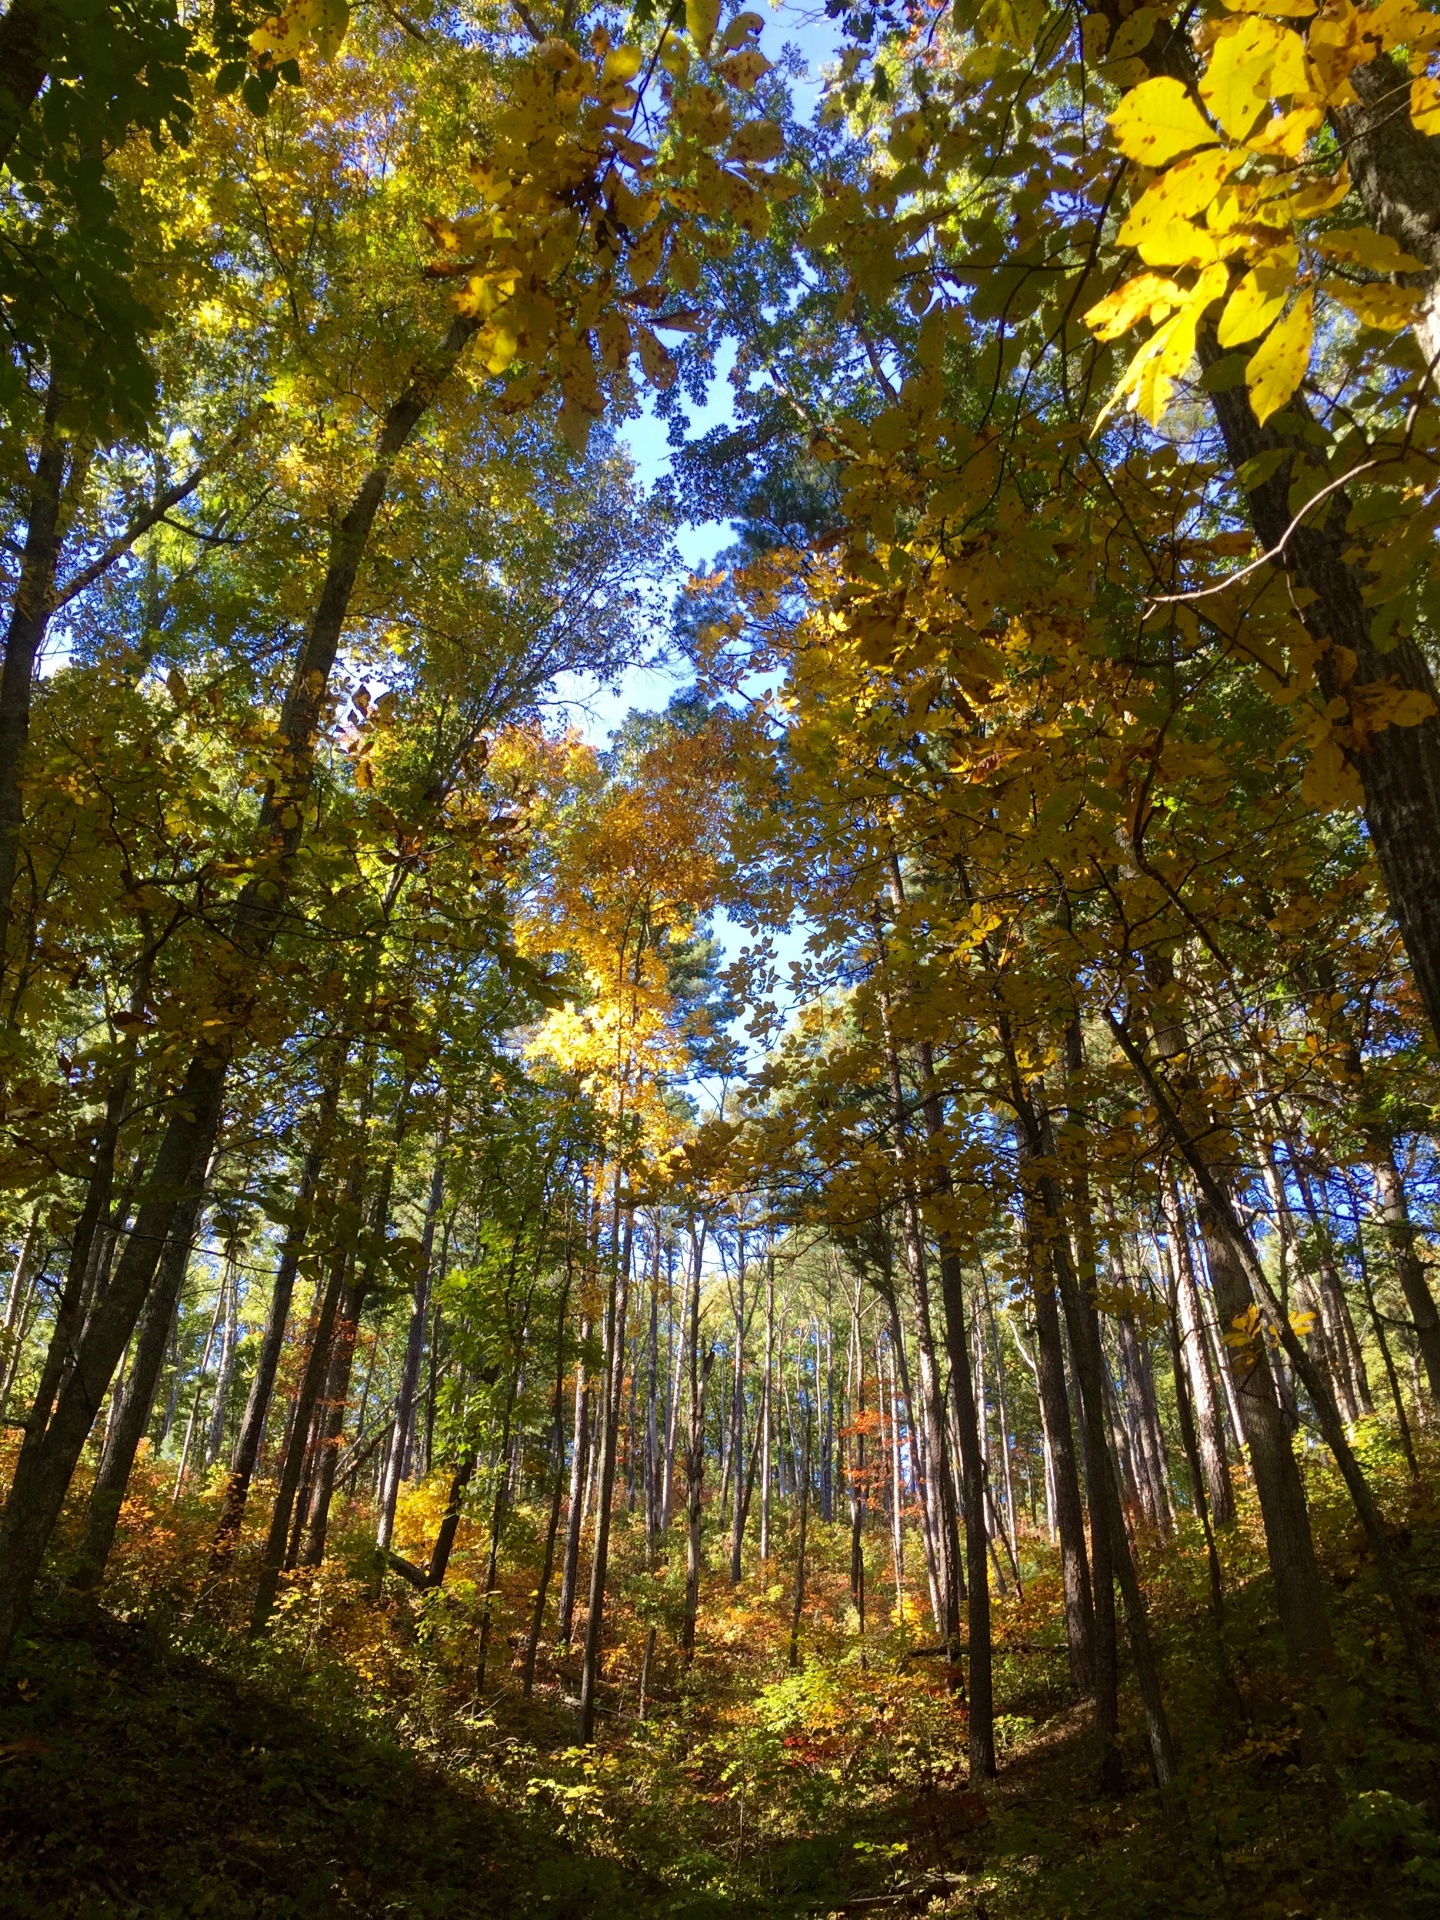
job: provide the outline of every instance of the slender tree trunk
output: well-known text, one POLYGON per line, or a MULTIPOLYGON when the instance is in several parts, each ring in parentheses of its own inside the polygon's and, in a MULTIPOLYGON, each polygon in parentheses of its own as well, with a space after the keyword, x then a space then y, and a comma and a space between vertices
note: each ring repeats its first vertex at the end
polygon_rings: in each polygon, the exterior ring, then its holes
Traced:
POLYGON ((762 1438, 760 1474, 761 1496, 759 1553, 762 1566, 768 1564, 771 1549, 770 1528, 772 1466, 771 1449, 772 1409, 772 1387, 774 1367, 774 1295, 775 1285, 773 1244, 767 1246, 766 1288, 764 1314, 764 1355, 760 1410, 760 1429, 762 1438))
MULTIPOLYGON (((510 1485, 512 1424, 521 1371, 518 1365, 512 1371, 503 1413, 496 1473, 496 1487, 492 1511, 485 1583, 483 1591, 481 1620, 478 1639, 476 1677, 476 1698, 482 1696, 486 1680, 489 1643, 491 1633, 494 1595, 498 1582, 498 1560, 507 1515, 510 1485)), ((523 1353, 523 1329, 519 1349, 523 1353)))
POLYGON ((1440 1406, 1440 1318, 1416 1250, 1416 1230, 1411 1219, 1405 1187, 1395 1155, 1393 1138, 1373 1128, 1367 1136, 1367 1153, 1374 1172, 1393 1270, 1406 1302, 1433 1401, 1440 1406))
POLYGON ((686 1582, 681 1637, 682 1657, 687 1670, 693 1660, 696 1641, 700 1582, 703 1563, 701 1532, 705 1459, 705 1398, 714 1356, 713 1346, 700 1356, 700 1241, 696 1242, 689 1307, 687 1341, 689 1384, 688 1428, 685 1457, 687 1534, 686 1582))
POLYGON ((590 1442, 590 1389, 587 1381, 584 1351, 593 1335, 593 1322, 588 1316, 582 1322, 576 1370, 572 1453, 567 1530, 558 1613, 558 1642, 567 1648, 572 1640, 583 1522, 584 1492, 588 1477, 590 1442))
POLYGON ((444 1194, 445 1176, 443 1133, 433 1170, 419 1252, 412 1307, 397 1396, 394 1425, 383 1468, 376 1540, 382 1552, 391 1546, 400 1484, 409 1455, 429 1307, 429 1294, 435 1235, 444 1194))
POLYGON ((221 1343, 214 1398, 204 1457, 204 1465, 207 1472, 219 1459, 223 1445, 229 1390, 238 1330, 238 1272, 232 1248, 231 1257, 227 1260, 222 1281, 222 1298, 224 1302, 224 1313, 221 1326, 221 1343))
MULTIPOLYGON (((1115 1579, 1120 1586, 1130 1647, 1145 1712, 1152 1767, 1161 1794, 1168 1793, 1175 1775, 1175 1755, 1154 1659, 1147 1614, 1127 1536, 1111 1452, 1105 1441, 1104 1364, 1098 1317, 1072 1266, 1059 1187, 1051 1175, 1039 1176, 1040 1196, 1052 1226, 1051 1246, 1084 1413, 1087 1479, 1091 1502, 1091 1534, 1095 1568, 1097 1621, 1104 1610, 1101 1582, 1115 1579), (1109 1567, 1102 1567, 1101 1541, 1108 1549, 1109 1567)), ((1036 1145, 1053 1157, 1055 1150, 1045 1110, 1033 1111, 1031 1124, 1036 1126, 1036 1145)), ((1118 1771, 1118 1749, 1105 1747, 1102 1728, 1101 1783, 1107 1786, 1118 1771)), ((1068 1060, 1071 1076, 1083 1064, 1075 1058, 1078 1023, 1072 1023, 1068 1060)), ((1097 1634, 1097 1668, 1115 1656, 1104 1648, 1103 1635, 1097 1634)), ((1093 1246, 1093 1234, 1083 1225, 1076 1234, 1083 1247, 1093 1246)), ((1093 1273, 1085 1276, 1093 1289, 1093 1273)), ((1114 1647, 1114 1627, 1108 1633, 1114 1647)))
MULTIPOLYGON (((553 1486, 541 1568, 535 1592, 531 1624, 523 1665, 522 1692, 526 1699, 532 1696, 538 1650, 543 1630, 548 1590, 553 1573, 560 1515, 565 1485, 564 1419, 565 1335, 573 1277, 571 1263, 572 1244, 567 1239, 565 1276, 556 1317, 556 1370, 552 1401, 553 1486)), ((580 1405, 577 1393, 576 1411, 577 1439, 580 1405)))
POLYGON ((799 1640, 805 1600, 807 1532, 811 1474, 811 1444, 815 1421, 813 1404, 807 1406, 804 1433, 799 1495, 796 1572, 788 1652, 788 1666, 792 1671, 799 1666, 799 1640))
MULTIPOLYGON (((580 1699, 579 1738, 583 1746, 593 1741, 602 1654, 604 1607, 620 1413, 623 1392, 632 1220, 627 1216, 609 1303, 610 1336, 601 1398, 600 1465, 595 1531, 580 1699)), ((614 1204, 616 1232, 620 1226, 620 1181, 617 1169, 614 1204)))
POLYGON ((1197 1415, 1197 1436, 1211 1514, 1216 1527, 1234 1524, 1235 1506, 1223 1419, 1211 1365, 1189 1236, 1179 1192, 1173 1180, 1166 1180, 1161 1187, 1168 1239, 1173 1250, 1175 1300, 1187 1374, 1197 1415))
POLYGON ((293 1412, 290 1439, 282 1465, 249 1628, 254 1635, 264 1631, 274 1604, 289 1542, 292 1516, 305 1462, 307 1436, 328 1367, 333 1330, 343 1281, 344 1261, 339 1257, 332 1261, 311 1342, 310 1351, 293 1412))
POLYGON ((1399 1626, 1433 1734, 1440 1733, 1440 1697, 1425 1635, 1406 1581, 1367 1480, 1352 1449, 1327 1382, 1275 1301, 1269 1282, 1236 1213, 1230 1195, 1197 1145, 1196 1139, 1126 1028, 1109 1012, 1106 1022, 1146 1087, 1168 1132, 1187 1162, 1237 1268, 1242 1271, 1266 1336, 1282 1349, 1308 1395, 1362 1525, 1379 1576, 1399 1626))
POLYGON ((237 1543, 259 1454, 286 1334, 299 1262, 309 1228, 314 1198, 322 1173, 339 1092, 340 1071, 338 1066, 321 1096, 314 1138, 304 1161, 296 1207, 281 1249, 253 1377, 231 1465, 212 1548, 209 1571, 212 1577, 224 1570, 237 1543))
POLYGON ((81 1591, 93 1590, 103 1579, 139 1442, 148 1427, 176 1310, 187 1274, 202 1202, 197 1193, 178 1211, 155 1285, 140 1319, 130 1371, 117 1420, 106 1441, 92 1489, 83 1539, 70 1583, 81 1591))
MULTIPOLYGON (((1298 1671, 1331 1658, 1332 1640, 1328 1608, 1316 1556, 1304 1491, 1266 1342, 1258 1334, 1226 1346, 1261 1509, 1288 1659, 1298 1671)), ((1181 1062, 1180 1122, 1190 1140, 1207 1137, 1207 1166, 1232 1211, 1233 1203, 1224 1171, 1215 1168, 1214 1140, 1225 1137, 1210 1122, 1199 1097, 1183 1023, 1167 1004, 1173 996, 1168 965, 1151 968, 1157 983, 1154 1035, 1163 1059, 1181 1062)), ((1251 1325, 1259 1310, 1246 1268, 1259 1266, 1251 1246, 1241 1260, 1213 1204, 1202 1189, 1197 1208, 1221 1326, 1239 1331, 1251 1325)))
POLYGON ((424 1584, 427 1589, 438 1589, 443 1586, 459 1525, 465 1493, 473 1477, 478 1461, 478 1450, 469 1446, 463 1453, 453 1472, 446 1505, 430 1558, 424 1584))
MULTIPOLYGON (((23 822, 21 776, 28 739, 33 680, 54 598, 68 460, 68 444, 58 425, 63 396, 52 376, 46 404, 39 448, 31 479, 26 535, 18 581, 5 637, 3 667, 0 671, 0 938, 8 926, 19 857, 19 838, 23 822)), ((4 123, 4 102, 9 76, 0 77, 0 129, 4 123)), ((14 16, 14 7, 0 25, 0 39, 14 16)))

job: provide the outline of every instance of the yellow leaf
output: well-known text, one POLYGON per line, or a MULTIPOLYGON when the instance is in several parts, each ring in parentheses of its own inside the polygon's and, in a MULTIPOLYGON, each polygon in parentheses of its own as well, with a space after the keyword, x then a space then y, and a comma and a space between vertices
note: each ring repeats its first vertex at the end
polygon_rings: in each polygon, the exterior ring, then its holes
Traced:
POLYGON ((356 761, 354 768, 354 779, 356 787, 362 790, 367 790, 372 788, 374 784, 374 773, 369 761, 363 758, 356 761))
POLYGON ((1314 237, 1311 243, 1317 251, 1329 258, 1354 263, 1378 273, 1406 272, 1413 273, 1426 271, 1426 263, 1405 251, 1390 237, 1365 226, 1334 230, 1314 237))
POLYGON ((1233 139, 1245 140, 1267 99, 1302 90, 1306 84, 1304 45, 1295 31, 1253 14, 1223 23, 1215 40, 1206 72, 1198 88, 1209 110, 1233 139))
POLYGON ((1359 686, 1353 684, 1346 690, 1357 746, 1368 745, 1370 738, 1387 726, 1413 727, 1431 718, 1436 710, 1434 700, 1423 691, 1400 688, 1389 682, 1374 682, 1359 686))
POLYGON ((1118 148, 1126 157, 1156 168, 1192 149, 1217 145, 1219 140, 1179 80, 1164 76, 1147 80, 1127 94, 1109 120, 1118 148))
POLYGON ((1289 1323, 1292 1331, 1301 1338, 1308 1336, 1313 1329, 1316 1321, 1316 1316, 1313 1310, 1306 1309, 1292 1311, 1289 1316, 1289 1323))
POLYGON ((1223 4, 1232 12, 1246 14, 1259 13, 1297 17, 1309 17, 1317 11, 1316 0, 1223 0, 1223 4))
POLYGON ((1135 242, 1138 252, 1148 266, 1206 266, 1217 259, 1219 250, 1212 235, 1189 220, 1170 214, 1150 223, 1139 234, 1135 242))
POLYGON ((640 49, 632 46, 621 46, 611 50, 605 57, 602 70, 602 81, 606 83, 627 83, 637 75, 643 63, 643 55, 640 49))
POLYGON ((1168 407, 1176 378, 1193 360, 1198 325, 1207 307, 1225 290, 1229 274, 1223 263, 1215 263, 1204 271, 1194 287, 1182 296, 1186 303, 1170 319, 1164 322, 1141 348, 1100 416, 1102 422, 1123 398, 1132 409, 1157 426, 1168 407))
POLYGON ((1279 318, 1293 283, 1298 264, 1298 250, 1291 246, 1269 253, 1244 275, 1228 301, 1218 327, 1218 343, 1227 348, 1257 337, 1279 318))
POLYGON ((484 329, 480 337, 481 348, 485 355, 485 363, 488 371, 494 374, 503 373, 513 360, 518 350, 519 340, 512 324, 504 319, 497 319, 492 325, 484 329))
POLYGON ((1262 423, 1286 404, 1299 386, 1307 370, 1313 335, 1313 292, 1307 290, 1299 298, 1286 316, 1275 324, 1252 356, 1246 368, 1246 380, 1256 417, 1262 423))
POLYGON ((688 76, 690 65, 690 53, 687 43, 673 29, 666 31, 659 50, 659 65, 674 78, 683 79, 688 76))
POLYGON ((767 119, 746 121, 737 130, 731 141, 727 154, 728 160, 761 163, 777 159, 784 150, 784 134, 778 123, 767 119))
POLYGON ((1322 283, 1323 290, 1347 308, 1362 324, 1386 331, 1397 331, 1412 322, 1424 298, 1423 289, 1397 287, 1384 283, 1358 284, 1329 276, 1322 283))
POLYGON ((718 24, 720 12, 720 0, 686 0, 685 12, 687 29, 693 39, 703 52, 708 50, 718 24))
POLYGON ((346 36, 349 23, 349 0, 319 0, 314 9, 316 50, 323 61, 329 62, 339 50, 346 36))
POLYGON ((1088 310, 1084 316, 1086 324, 1103 340, 1115 340, 1143 318, 1162 319, 1184 300, 1184 292, 1173 280, 1165 276, 1147 273, 1132 279, 1088 310))
POLYGON ((1246 144, 1251 151, 1282 158, 1294 159, 1300 156, 1311 137, 1324 122, 1324 108, 1318 104, 1296 107, 1265 122, 1252 133, 1246 144))
POLYGON ((1440 83, 1422 74, 1411 80, 1410 115, 1413 125, 1423 134, 1432 136, 1440 134, 1440 83))
POLYGON ((1363 804, 1363 787, 1356 772, 1333 737, 1328 734, 1315 745, 1301 783, 1301 796, 1308 804, 1325 812, 1363 804))
POLYGON ((636 330, 638 348, 643 369, 647 378, 655 387, 663 389, 673 385, 677 376, 677 366, 668 351, 649 328, 640 325, 636 330))
POLYGON ((771 70, 771 63, 755 49, 745 49, 728 55, 717 63, 717 71, 732 85, 742 91, 750 91, 764 74, 771 70))
POLYGON ((760 34, 764 24, 763 17, 755 12, 743 11, 729 21, 721 41, 721 50, 728 50, 741 46, 747 37, 760 34))
POLYGON ((1343 201, 1350 189, 1350 178, 1347 165, 1343 163, 1335 175, 1319 179, 1299 188, 1288 196, 1288 212, 1292 218, 1298 219, 1329 210, 1343 201))
POLYGON ((1241 151, 1214 148, 1186 157, 1158 177, 1136 203, 1119 232, 1119 241, 1136 246, 1143 260, 1152 265, 1206 265, 1218 257, 1218 248, 1208 232, 1191 224, 1190 218, 1211 206, 1225 178, 1245 157, 1241 151))
POLYGON ((567 398, 562 405, 557 420, 560 432, 577 452, 583 454, 586 449, 592 422, 591 414, 567 398))

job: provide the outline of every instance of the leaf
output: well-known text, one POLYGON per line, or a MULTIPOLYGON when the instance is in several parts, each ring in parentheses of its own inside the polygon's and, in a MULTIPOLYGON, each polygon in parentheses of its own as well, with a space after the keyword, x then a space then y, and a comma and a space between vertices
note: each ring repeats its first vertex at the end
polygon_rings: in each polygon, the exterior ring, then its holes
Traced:
POLYGON ((177 705, 187 704, 189 697, 188 688, 183 675, 178 668, 171 667, 166 676, 167 688, 177 705))
POLYGON ((1383 283, 1360 284, 1328 276, 1321 284, 1324 292, 1344 306, 1364 325, 1387 331, 1397 331, 1412 323, 1425 298, 1423 289, 1397 287, 1383 283))
POLYGON ((1335 175, 1315 180, 1293 191, 1288 198, 1288 211, 1291 219, 1299 219, 1329 210, 1343 201, 1349 192, 1351 183, 1347 165, 1343 163, 1335 175))
POLYGON ((742 11, 734 16, 727 26, 720 42, 722 51, 727 51, 741 46, 749 36, 759 36, 765 22, 760 14, 750 11, 742 11))
POLYGON ((605 57, 602 70, 602 82, 626 84, 638 74, 643 63, 643 55, 639 47, 621 46, 611 50, 605 57))
POLYGON ((557 425, 561 433, 576 452, 583 455, 587 449, 593 415, 567 397, 564 401, 557 417, 557 425))
POLYGON ((1229 274, 1223 263, 1215 263, 1204 271, 1194 287, 1183 295, 1185 304, 1151 336, 1135 356, 1099 418, 1102 422, 1123 398, 1133 410, 1157 426, 1168 407, 1176 377, 1186 369, 1194 356, 1198 326, 1207 307, 1225 291, 1229 274))
POLYGON ((1296 159, 1302 154, 1311 137, 1324 122, 1324 108, 1318 104, 1296 107, 1265 122, 1251 134, 1245 145, 1251 151, 1281 158, 1296 159))
POLYGON ((674 384, 678 371, 675 363, 668 351, 649 328, 640 325, 636 330, 638 349, 643 369, 648 380, 658 389, 665 389, 674 384))
POLYGON ((316 48, 321 60, 328 63, 340 49, 347 34, 349 22, 349 0, 318 0, 314 10, 316 48))
POLYGON ((734 134, 727 152, 727 158, 733 161, 764 163, 778 158, 783 151, 785 142, 783 130, 777 122, 766 118, 744 122, 734 134))
POLYGON ((1203 101, 1233 140, 1245 140, 1267 99, 1300 91, 1306 86, 1304 45, 1296 32, 1254 14, 1222 24, 1212 47, 1208 67, 1198 86, 1203 101))
POLYGON ((1410 117, 1415 128, 1423 134, 1431 136, 1440 135, 1440 83, 1422 74, 1412 79, 1410 97, 1410 117))
POLYGON ((1326 812, 1361 805, 1364 797, 1362 784, 1355 770, 1332 735, 1328 734, 1315 745, 1301 782, 1301 796, 1309 805, 1326 812))
POLYGON ((1161 174, 1135 205, 1118 233, 1119 241, 1134 245, 1148 265, 1207 265, 1218 257, 1217 242, 1206 229, 1193 224, 1191 217, 1211 207, 1224 180, 1245 158, 1240 150, 1213 148, 1190 156, 1161 174))
POLYGON ((702 52, 707 52, 719 22, 720 0, 686 0, 685 14, 687 30, 702 52))
POLYGON ((1406 272, 1413 273, 1426 271, 1426 263, 1405 251, 1390 237, 1365 226, 1333 230, 1313 238, 1311 243, 1317 251, 1329 258, 1354 263, 1378 273, 1406 272))
POLYGON ((1174 280, 1166 276, 1147 273, 1134 278, 1090 308, 1084 315, 1085 322, 1102 341, 1114 340, 1129 330, 1142 318, 1161 319, 1182 302, 1184 293, 1174 280))
POLYGON ((1246 371, 1246 382, 1257 419, 1262 423, 1284 406, 1298 388, 1308 367, 1314 328, 1313 319, 1314 293, 1308 289, 1299 298, 1286 316, 1276 323, 1251 358, 1246 371))
POLYGON ((755 49, 746 49, 728 55, 717 63, 717 70, 724 79, 741 91, 750 92, 762 76, 771 70, 771 63, 755 49))
POLYGON ((1367 745, 1372 736, 1390 725, 1406 728, 1422 724, 1436 713, 1435 701, 1424 691, 1398 687, 1390 682, 1373 682, 1348 688, 1347 693, 1357 744, 1367 745))
POLYGON ((1228 11, 1244 14, 1258 13, 1298 17, 1310 17, 1317 11, 1316 0, 1222 0, 1228 11))
POLYGON ((1109 120, 1117 146, 1124 156, 1156 168, 1192 149, 1219 144, 1217 136, 1178 79, 1164 76, 1147 80, 1127 94, 1109 120))
POLYGON ((685 40, 672 29, 667 29, 661 43, 658 57, 660 66, 673 77, 682 80, 688 76, 690 65, 690 52, 685 40))
POLYGON ((1221 346, 1230 347, 1258 337, 1280 317, 1293 284, 1298 266, 1298 249, 1291 246, 1269 253, 1245 274, 1231 295, 1219 322, 1217 337, 1221 346))

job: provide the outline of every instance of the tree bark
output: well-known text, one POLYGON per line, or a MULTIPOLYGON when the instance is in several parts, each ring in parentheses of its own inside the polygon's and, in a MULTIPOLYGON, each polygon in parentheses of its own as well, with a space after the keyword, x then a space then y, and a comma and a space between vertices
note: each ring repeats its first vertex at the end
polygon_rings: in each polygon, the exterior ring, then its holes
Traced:
MULTIPOLYGON (((1202 1188, 1196 1211, 1211 1273, 1220 1324, 1237 1336, 1226 1348, 1261 1508, 1287 1658, 1297 1671, 1332 1657, 1331 1626, 1301 1479, 1265 1340, 1241 1337, 1259 1310, 1246 1269, 1259 1265, 1247 1238, 1245 1258, 1240 1257, 1213 1203, 1202 1188)), ((1165 1059, 1176 1063, 1181 1089, 1177 1111, 1189 1139, 1207 1139, 1206 1163, 1214 1190, 1221 1191, 1233 1212, 1228 1180, 1214 1142, 1227 1137, 1212 1125, 1200 1102, 1183 1021, 1159 996, 1169 994, 1171 974, 1167 961, 1146 961, 1156 983, 1152 1012, 1157 1051, 1165 1059)))
MULTIPOLYGON (((602 1653, 604 1607, 608 1565, 608 1554, 626 1348, 625 1333, 628 1298, 632 1226, 628 1216, 611 1288, 609 1307, 610 1334, 601 1401, 601 1449, 595 1530, 580 1700, 579 1739, 582 1746, 593 1742, 602 1653)), ((620 1183, 617 1170, 615 1193, 615 1229, 619 1230, 620 1183)))
POLYGON ((339 1066, 321 1095, 314 1138, 304 1161, 296 1208, 282 1246, 253 1377, 231 1465, 210 1556, 209 1571, 211 1578, 223 1571, 238 1540, 261 1445, 286 1334, 299 1262, 309 1229, 314 1197, 323 1171, 340 1085, 339 1066))
POLYGON ((437 1151, 426 1209, 406 1343, 396 1401, 394 1425, 384 1465, 377 1526, 377 1547, 383 1551, 391 1545, 400 1484, 410 1449, 428 1313, 430 1282, 435 1236, 444 1194, 445 1177, 443 1139, 437 1151))
MULTIPOLYGON (((36 663, 52 608, 61 538, 62 505, 68 468, 67 443, 57 424, 64 398, 52 378, 31 485, 21 569, 5 637, 3 667, 0 671, 0 936, 8 926, 23 819, 21 775, 28 740, 31 699, 36 663)), ((0 63, 0 149, 6 150, 6 93, 16 82, 0 63)), ((0 25, 0 52, 17 12, 13 4, 0 25)), ((36 18, 31 9, 22 7, 21 17, 36 18)))
POLYGON ((148 1426, 176 1311, 188 1269, 203 1198, 197 1193, 176 1215, 154 1287, 140 1319, 131 1367, 117 1419, 105 1443, 90 1499, 85 1530, 70 1583, 81 1592, 95 1589, 103 1579, 139 1442, 148 1426))

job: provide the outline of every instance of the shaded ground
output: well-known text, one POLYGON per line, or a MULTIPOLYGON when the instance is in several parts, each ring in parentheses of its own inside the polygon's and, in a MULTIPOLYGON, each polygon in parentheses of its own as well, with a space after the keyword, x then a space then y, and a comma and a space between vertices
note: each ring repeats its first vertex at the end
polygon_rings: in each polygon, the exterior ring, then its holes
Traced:
POLYGON ((418 1920, 483 1920, 513 1915, 583 1916, 646 1911, 652 1889, 622 1881, 613 1863, 564 1852, 472 1788, 356 1727, 319 1725, 257 1682, 238 1680, 192 1656, 172 1654, 143 1630, 100 1613, 49 1615, 23 1642, 0 1689, 0 1914, 51 1920, 128 1920, 131 1915, 161 1916, 416 1916, 418 1920))

